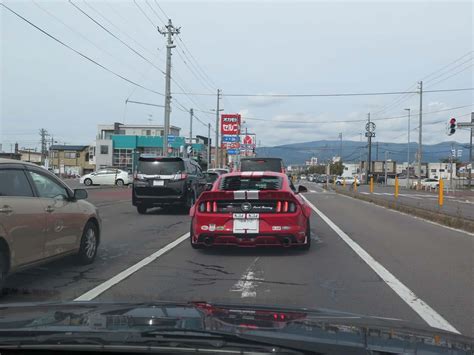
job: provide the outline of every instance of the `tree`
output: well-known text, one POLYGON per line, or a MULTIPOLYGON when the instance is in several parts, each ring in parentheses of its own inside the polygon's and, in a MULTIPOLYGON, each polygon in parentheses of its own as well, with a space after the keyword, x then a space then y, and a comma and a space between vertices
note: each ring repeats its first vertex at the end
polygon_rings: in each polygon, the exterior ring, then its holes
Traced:
POLYGON ((339 161, 339 162, 334 163, 330 165, 330 171, 331 175, 335 175, 339 176, 342 175, 344 168, 343 163, 339 161))
POLYGON ((326 166, 322 165, 314 165, 316 166, 311 166, 307 169, 307 173, 310 174, 324 174, 326 170, 326 166))

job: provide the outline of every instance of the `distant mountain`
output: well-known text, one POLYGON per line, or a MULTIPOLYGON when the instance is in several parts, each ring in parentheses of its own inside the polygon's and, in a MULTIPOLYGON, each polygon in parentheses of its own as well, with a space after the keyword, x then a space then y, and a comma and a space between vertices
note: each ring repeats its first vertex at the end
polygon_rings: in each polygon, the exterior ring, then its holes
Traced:
MULTIPOLYGON (((257 149, 258 156, 273 157, 279 157, 283 159, 286 165, 297 164, 303 164, 313 156, 317 157, 319 162, 323 162, 340 155, 341 143, 339 140, 324 140, 283 145, 271 147, 261 147, 257 149)), ((469 158, 469 143, 460 143, 454 142, 444 142, 432 145, 423 145, 423 162, 438 162, 442 159, 450 157, 451 151, 451 145, 453 145, 457 152, 460 149, 461 153, 460 161, 467 162, 469 158)), ((400 143, 378 142, 372 143, 372 160, 383 160, 386 152, 388 158, 399 162, 407 162, 407 144, 400 143)), ((358 162, 360 158, 365 161, 368 155, 367 142, 351 141, 342 141, 342 157, 344 162, 358 162)), ((413 163, 415 159, 417 150, 417 143, 414 142, 410 144, 410 159, 413 163)))

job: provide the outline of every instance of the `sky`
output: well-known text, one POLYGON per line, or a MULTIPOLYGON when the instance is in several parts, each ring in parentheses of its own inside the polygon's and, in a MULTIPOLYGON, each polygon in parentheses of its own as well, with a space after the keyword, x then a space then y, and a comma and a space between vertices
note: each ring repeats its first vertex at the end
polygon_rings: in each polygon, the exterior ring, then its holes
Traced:
MULTIPOLYGON (((411 109, 411 141, 418 139, 419 94, 343 97, 237 97, 232 94, 325 94, 416 91, 418 81, 423 80, 425 90, 473 88, 473 2, 435 1, 426 2, 390 1, 367 2, 355 1, 187 1, 94 1, 75 0, 71 1, 121 40, 113 37, 67 1, 2 1, 7 6, 45 31, 113 72, 156 92, 164 93, 165 39, 156 29, 166 18, 160 7, 181 31, 172 59, 172 103, 171 124, 182 128, 182 135, 189 135, 189 109, 193 107, 200 122, 194 121, 193 134, 207 135, 207 123, 215 124, 216 92, 218 87, 224 95, 219 104, 224 113, 241 112, 248 132, 256 133, 262 147, 324 139, 336 140, 341 132, 344 140, 359 140, 369 111, 377 126, 375 142, 407 142, 408 117, 385 119, 406 115, 405 107, 411 109)), ((135 86, 98 66, 50 38, 0 6, 1 55, 0 142, 6 152, 17 141, 21 147, 32 148, 39 146, 39 128, 45 128, 58 143, 87 145, 94 142, 98 124, 114 123, 163 124, 164 108, 124 103, 128 100, 164 105, 164 96, 135 86)), ((423 142, 430 144, 453 140, 467 143, 470 132, 459 129, 453 137, 446 134, 446 123, 452 116, 463 122, 469 120, 473 102, 473 91, 453 91, 423 94, 423 142)))

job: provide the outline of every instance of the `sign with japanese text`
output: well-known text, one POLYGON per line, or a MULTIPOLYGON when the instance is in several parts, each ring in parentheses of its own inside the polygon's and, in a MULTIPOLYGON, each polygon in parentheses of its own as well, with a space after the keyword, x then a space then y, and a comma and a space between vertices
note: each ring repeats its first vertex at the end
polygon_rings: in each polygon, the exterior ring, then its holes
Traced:
POLYGON ((222 136, 229 135, 239 135, 240 133, 241 115, 239 114, 222 114, 221 117, 221 132, 222 136))

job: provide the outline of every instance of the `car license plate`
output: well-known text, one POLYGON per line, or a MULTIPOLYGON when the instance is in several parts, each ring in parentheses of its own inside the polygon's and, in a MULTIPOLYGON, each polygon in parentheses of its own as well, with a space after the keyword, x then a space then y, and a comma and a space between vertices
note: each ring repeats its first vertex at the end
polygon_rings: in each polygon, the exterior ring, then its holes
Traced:
POLYGON ((248 214, 238 213, 233 215, 233 233, 255 234, 259 232, 259 214, 248 214))
POLYGON ((153 186, 164 186, 164 180, 154 180, 153 182, 153 186))

